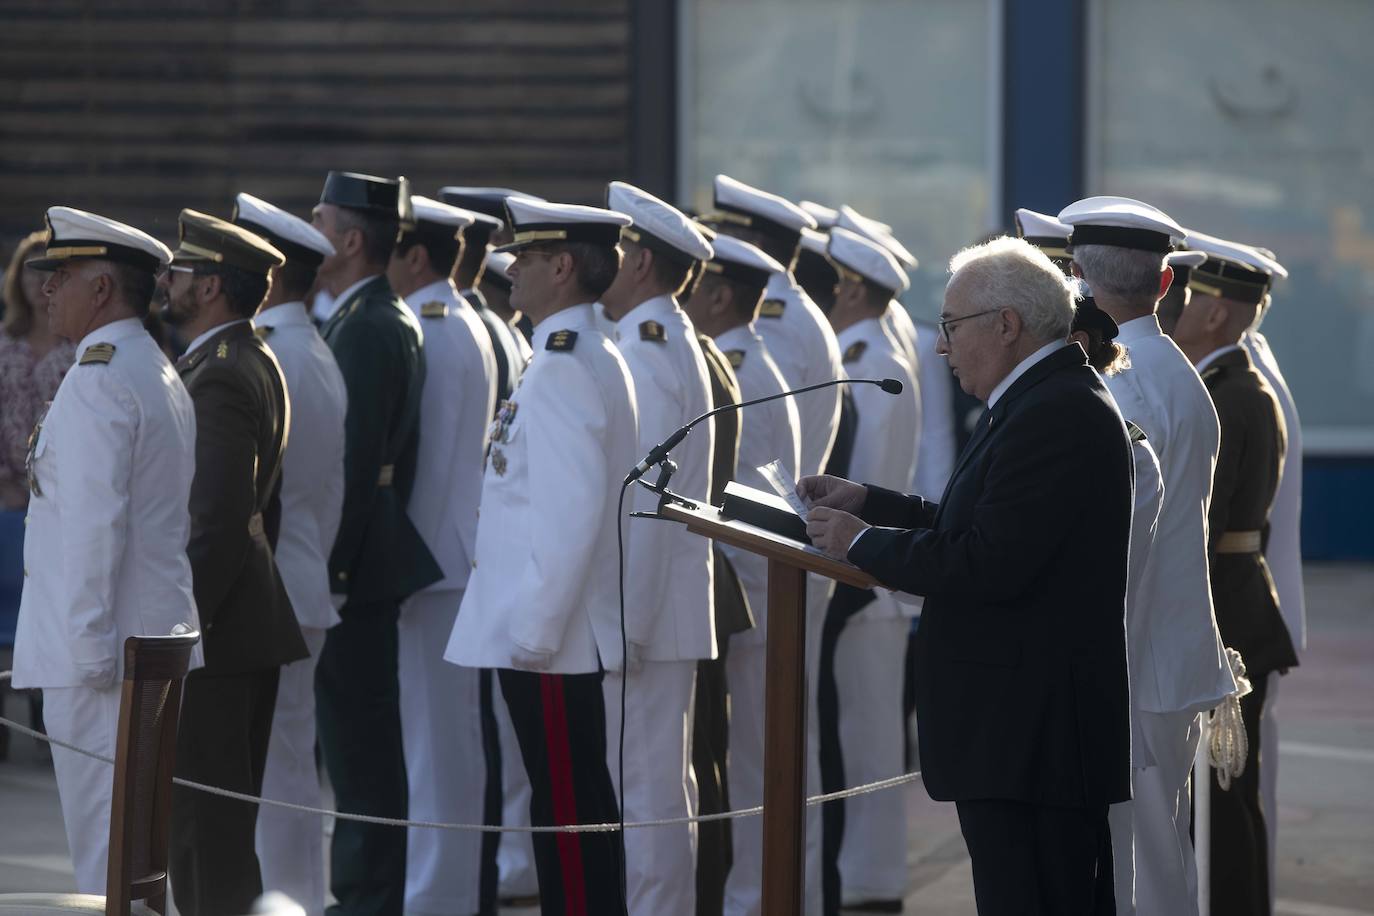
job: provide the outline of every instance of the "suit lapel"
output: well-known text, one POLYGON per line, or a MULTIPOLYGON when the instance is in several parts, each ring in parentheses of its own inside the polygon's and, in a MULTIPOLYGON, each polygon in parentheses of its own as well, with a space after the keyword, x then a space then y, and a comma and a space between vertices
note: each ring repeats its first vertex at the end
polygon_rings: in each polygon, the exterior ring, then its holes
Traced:
POLYGON ((383 275, 379 275, 361 286, 343 302, 339 306, 321 328, 321 335, 327 339, 338 325, 361 304, 372 291, 377 284, 385 279, 383 275))

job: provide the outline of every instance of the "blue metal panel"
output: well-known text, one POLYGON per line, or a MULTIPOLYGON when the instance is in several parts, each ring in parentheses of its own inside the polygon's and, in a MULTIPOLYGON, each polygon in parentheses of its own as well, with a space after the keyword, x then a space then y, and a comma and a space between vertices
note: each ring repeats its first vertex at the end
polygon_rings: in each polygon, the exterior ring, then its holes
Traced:
POLYGON ((1374 560, 1374 456, 1304 456, 1303 488, 1302 543, 1304 559, 1309 561, 1374 560))
POLYGON ((1004 21, 1002 215, 1007 229, 1013 226, 1012 214, 1019 206, 1053 214, 1082 195, 1084 183, 1085 66, 1085 0, 1005 0, 1004 21))

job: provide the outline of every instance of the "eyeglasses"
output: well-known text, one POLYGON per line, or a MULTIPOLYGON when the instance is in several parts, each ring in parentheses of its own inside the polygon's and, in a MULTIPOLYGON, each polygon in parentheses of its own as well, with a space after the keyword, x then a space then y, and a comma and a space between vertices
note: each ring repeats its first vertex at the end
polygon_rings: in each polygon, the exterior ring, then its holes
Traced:
POLYGON ((957 323, 1001 311, 1001 308, 994 308, 972 314, 949 319, 941 318, 938 322, 939 334, 947 343, 950 339, 949 328, 957 323))

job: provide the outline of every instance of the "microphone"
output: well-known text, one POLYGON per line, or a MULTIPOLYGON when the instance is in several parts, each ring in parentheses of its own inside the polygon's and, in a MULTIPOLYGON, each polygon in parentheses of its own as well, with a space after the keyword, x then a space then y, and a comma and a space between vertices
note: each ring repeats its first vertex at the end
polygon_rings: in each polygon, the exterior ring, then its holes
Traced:
POLYGON ((643 460, 627 474, 623 484, 628 485, 638 479, 652 467, 666 460, 670 452, 684 439, 691 429, 703 421, 720 413, 837 385, 858 384, 871 384, 880 387, 884 392, 894 395, 900 394, 904 389, 903 382, 890 378, 880 379, 835 379, 808 386, 734 404, 727 404, 704 413, 678 429, 661 443, 653 448, 643 460))

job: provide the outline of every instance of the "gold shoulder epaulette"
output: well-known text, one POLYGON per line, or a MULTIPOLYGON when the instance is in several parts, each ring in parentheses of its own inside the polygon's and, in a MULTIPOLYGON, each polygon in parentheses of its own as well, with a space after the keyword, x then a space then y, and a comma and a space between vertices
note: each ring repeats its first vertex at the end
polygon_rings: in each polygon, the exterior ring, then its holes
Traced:
POLYGON ((274 327, 269 325, 258 325, 254 327, 254 332, 258 339, 265 340, 270 337, 274 330, 274 327))
POLYGON ((732 368, 737 369, 742 365, 745 357, 745 350, 734 349, 725 351, 725 355, 732 368))
POLYGON ((448 309, 445 303, 436 300, 427 302, 421 305, 420 314, 422 318, 440 318, 445 317, 448 313, 448 309))
POLYGON ((79 365, 96 364, 109 364, 116 350, 115 345, 108 343, 95 343, 86 348, 79 360, 79 365))
POLYGON ((220 359, 227 359, 229 352, 229 347, 227 341, 220 341, 216 350, 216 356, 220 359))
POLYGON ((666 342, 666 328, 660 323, 653 320, 647 320, 639 324, 640 340, 662 343, 666 342))
POLYGON ((854 362, 861 358, 867 347, 867 342, 860 340, 851 344, 843 353, 842 362, 846 364, 854 362))
POLYGON ((783 315, 786 305, 785 301, 780 299, 767 299, 762 302, 759 312, 759 317, 770 318, 779 318, 783 315))
POLYGON ((1129 437, 1132 442, 1146 441, 1147 436, 1143 429, 1131 421, 1126 421, 1126 427, 1129 437))
POLYGON ((546 343, 545 349, 552 351, 573 351, 578 335, 576 331, 566 330, 559 330, 551 334, 546 343))

